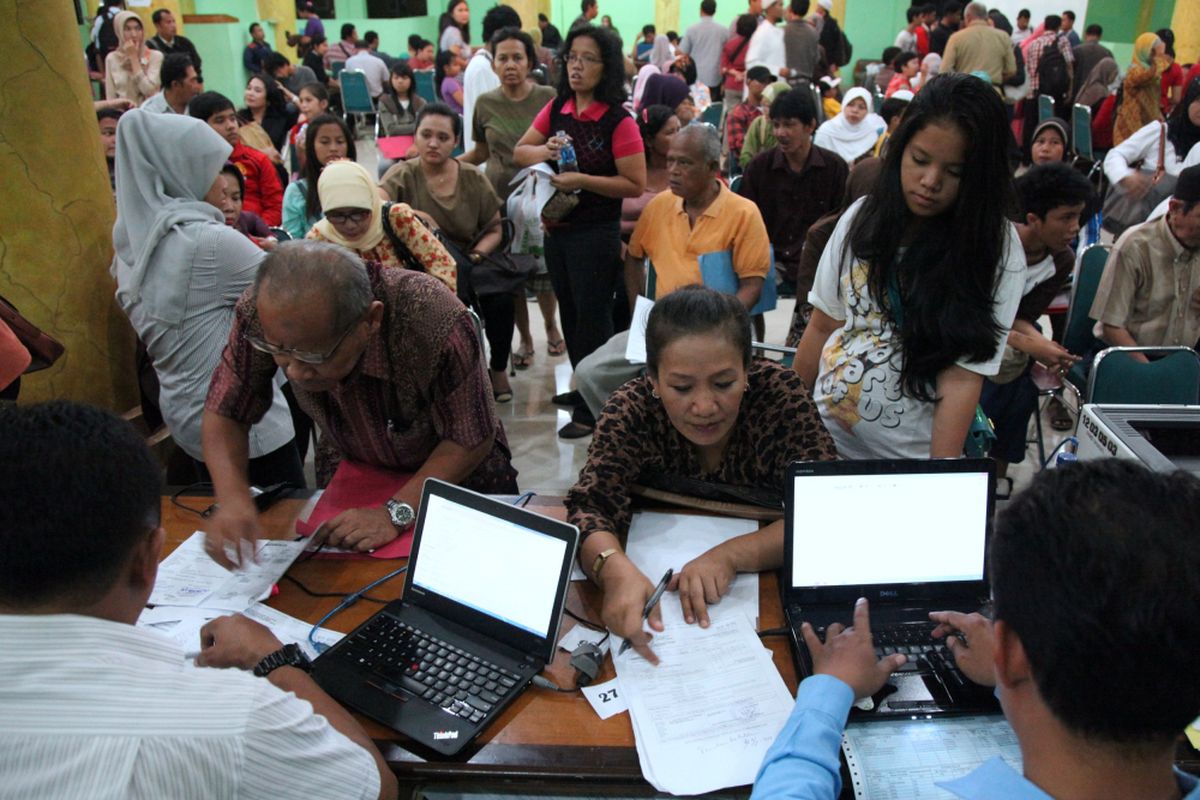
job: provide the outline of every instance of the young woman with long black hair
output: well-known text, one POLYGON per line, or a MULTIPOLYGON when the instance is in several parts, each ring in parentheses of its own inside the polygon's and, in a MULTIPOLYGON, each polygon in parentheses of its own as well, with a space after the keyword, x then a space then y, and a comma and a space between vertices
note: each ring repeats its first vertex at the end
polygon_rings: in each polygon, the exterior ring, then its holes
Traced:
POLYGON ((1016 202, 1006 157, 1008 137, 1005 109, 994 90, 974 76, 955 74, 936 77, 918 94, 892 138, 880 178, 871 193, 850 207, 840 220, 819 264, 812 292, 813 315, 799 345, 794 368, 809 386, 841 456, 854 459, 877 457, 927 458, 960 456, 980 395, 983 377, 996 374, 1021 295, 1025 265, 1021 241, 1008 218, 1016 202))

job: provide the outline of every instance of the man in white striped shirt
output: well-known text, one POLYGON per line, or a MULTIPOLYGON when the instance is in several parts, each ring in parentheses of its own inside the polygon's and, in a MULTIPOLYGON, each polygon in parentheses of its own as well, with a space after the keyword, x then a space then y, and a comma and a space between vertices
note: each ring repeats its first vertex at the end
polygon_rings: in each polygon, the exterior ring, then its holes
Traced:
POLYGON ((61 401, 0 412, 0 675, 0 797, 95 798, 396 798, 397 784, 385 761, 353 717, 323 692, 266 628, 241 616, 220 618, 205 626, 199 665, 242 669, 212 669, 188 665, 181 648, 160 635, 133 627, 153 587, 165 534, 159 524, 160 490, 159 466, 129 424, 100 409, 61 401), (257 666, 262 679, 243 671, 257 666))

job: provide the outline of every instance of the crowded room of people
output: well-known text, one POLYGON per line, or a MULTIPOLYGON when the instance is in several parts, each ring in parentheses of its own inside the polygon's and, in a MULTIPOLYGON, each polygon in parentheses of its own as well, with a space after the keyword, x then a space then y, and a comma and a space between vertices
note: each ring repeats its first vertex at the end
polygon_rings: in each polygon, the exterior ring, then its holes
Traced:
POLYGON ((1200 799, 1200 693, 1193 667, 1200 634, 1200 4, 1182 0, 16 0, 0 74, 0 108, 0 553, 0 800, 259 798, 470 800, 708 796, 719 800, 1200 799))

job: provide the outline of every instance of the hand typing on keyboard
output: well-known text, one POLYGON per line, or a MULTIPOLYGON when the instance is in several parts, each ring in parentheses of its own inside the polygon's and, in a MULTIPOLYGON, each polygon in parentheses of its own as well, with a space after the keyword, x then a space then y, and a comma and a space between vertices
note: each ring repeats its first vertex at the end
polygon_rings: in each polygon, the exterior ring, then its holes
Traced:
POLYGON ((995 644, 991 621, 978 613, 967 614, 951 611, 930 612, 930 617, 937 625, 932 634, 934 638, 945 638, 947 647, 951 652, 960 671, 973 682, 985 686, 995 686, 994 663, 995 644))
POLYGON ((802 623, 802 633, 813 660, 814 674, 826 674, 841 680, 853 690, 856 699, 873 695, 883 686, 890 674, 906 662, 908 656, 894 653, 877 659, 871 635, 868 600, 861 598, 856 602, 852 627, 846 628, 839 623, 829 625, 823 644, 809 622, 802 623))

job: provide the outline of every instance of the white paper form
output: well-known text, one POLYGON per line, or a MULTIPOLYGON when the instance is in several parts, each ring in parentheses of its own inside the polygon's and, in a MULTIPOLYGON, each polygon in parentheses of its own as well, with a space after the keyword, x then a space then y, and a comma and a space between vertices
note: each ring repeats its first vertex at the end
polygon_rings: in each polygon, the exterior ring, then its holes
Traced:
MULTIPOLYGON (((241 613, 249 618, 259 622, 269 628, 282 643, 296 642, 310 659, 314 659, 319 655, 309 642, 309 634, 312 628, 311 624, 293 617, 262 603, 257 603, 241 613)), ((312 638, 317 642, 329 646, 336 644, 346 634, 321 627, 312 638)))
MULTIPOLYGON (((200 629, 210 621, 230 613, 225 611, 182 607, 160 606, 144 609, 137 622, 137 627, 153 631, 165 636, 180 645, 188 658, 193 658, 200 651, 200 629)), ((239 613, 268 627, 282 643, 296 642, 310 659, 315 659, 318 654, 307 639, 311 625, 261 603, 257 603, 239 613)), ((331 646, 343 638, 344 634, 322 628, 314 636, 315 641, 331 646)))
POLYGON ((204 549, 204 533, 198 530, 160 563, 156 583, 147 604, 157 606, 179 606, 237 612, 268 596, 272 585, 278 581, 304 549, 308 541, 260 540, 256 542, 256 562, 248 563, 234 573, 215 563, 204 549))
POLYGON ((987 716, 943 717, 931 720, 900 720, 850 724, 843 735, 843 746, 856 798, 875 800, 919 800, 932 797, 951 797, 934 783, 963 776, 994 756, 999 756, 1020 774, 1023 762, 1015 734, 1002 715, 987 716))
POLYGON ((784 725, 794 703, 767 650, 762 645, 748 619, 742 615, 725 614, 706 629, 684 624, 678 606, 663 608, 665 631, 655 635, 652 646, 661 663, 654 667, 633 650, 615 658, 619 690, 628 704, 643 775, 657 790, 679 795, 691 795, 751 784, 766 752, 784 725))
MULTIPOLYGON (((758 529, 758 521, 689 514, 672 514, 652 512, 638 512, 632 520, 627 541, 626 554, 651 582, 656 584, 669 567, 677 572, 691 560, 723 542, 758 529)), ((717 604, 709 606, 709 618, 714 621, 727 615, 744 615, 757 626, 759 603, 759 578, 757 573, 741 573, 736 576, 727 595, 717 604)), ((674 593, 663 597, 662 603, 679 605, 678 595, 674 593)))

